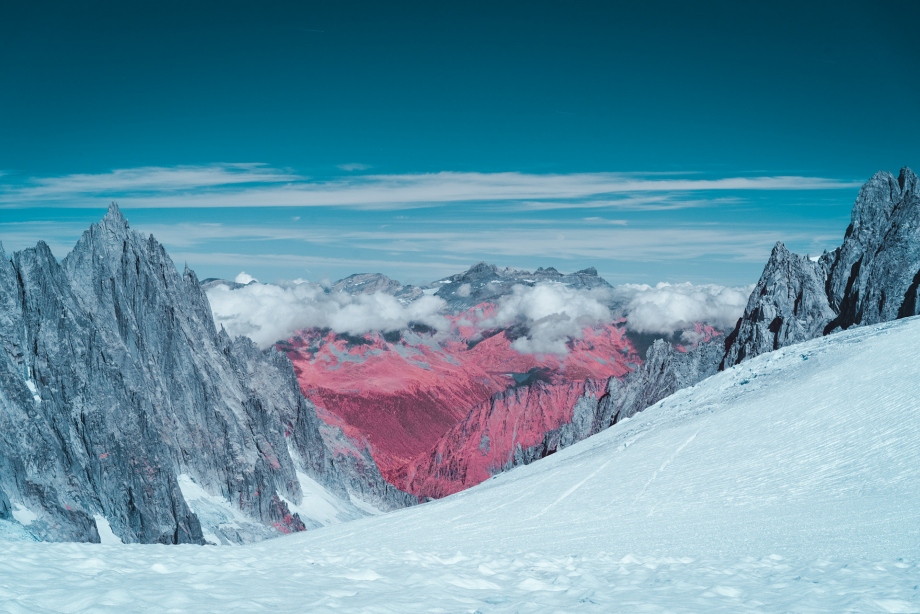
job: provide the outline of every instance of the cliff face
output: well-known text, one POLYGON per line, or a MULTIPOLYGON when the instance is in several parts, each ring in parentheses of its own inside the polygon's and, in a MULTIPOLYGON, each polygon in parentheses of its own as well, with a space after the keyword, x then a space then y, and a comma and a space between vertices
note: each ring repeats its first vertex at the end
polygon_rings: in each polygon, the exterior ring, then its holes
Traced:
POLYGON ((904 167, 897 178, 886 172, 879 172, 862 187, 855 203, 842 246, 814 261, 792 254, 781 243, 776 246, 734 332, 728 337, 722 367, 727 368, 756 355, 852 326, 876 323, 920 314, 920 193, 920 181, 910 169, 904 167))
POLYGON ((114 205, 102 222, 85 232, 71 254, 59 263, 43 243, 8 257, 0 251, 0 448, 0 490, 14 517, 18 510, 32 536, 50 540, 99 541, 99 530, 111 531, 124 542, 204 543, 200 517, 190 508, 189 484, 240 512, 246 525, 222 523, 205 529, 225 541, 248 541, 317 524, 289 508, 304 501, 300 475, 306 475, 346 501, 349 482, 361 482, 385 499, 390 496, 378 472, 348 479, 324 443, 315 410, 301 395, 289 360, 275 352, 262 352, 246 339, 231 340, 225 332, 215 330, 208 302, 192 270, 179 273, 160 244, 133 231, 114 205))
POLYGON ((715 336, 701 342, 692 349, 682 350, 662 340, 657 340, 647 349, 646 359, 635 371, 621 381, 613 377, 608 381, 607 392, 600 398, 591 434, 596 433, 624 419, 629 418, 679 390, 694 385, 717 372, 723 346, 722 336, 715 336))
POLYGON ((821 335, 825 327, 836 315, 828 301, 825 288, 829 272, 838 252, 824 254, 816 260, 796 255, 788 251, 782 243, 778 243, 774 248, 761 277, 751 294, 744 313, 735 330, 727 337, 723 367, 731 366, 747 358, 791 344, 807 340, 821 335))
POLYGON ((830 271, 827 288, 830 305, 838 314, 826 333, 838 327, 845 329, 851 326, 877 323, 919 314, 920 306, 917 297, 920 279, 920 181, 910 169, 904 168, 897 179, 889 173, 878 173, 862 188, 853 209, 852 220, 837 258, 830 271))

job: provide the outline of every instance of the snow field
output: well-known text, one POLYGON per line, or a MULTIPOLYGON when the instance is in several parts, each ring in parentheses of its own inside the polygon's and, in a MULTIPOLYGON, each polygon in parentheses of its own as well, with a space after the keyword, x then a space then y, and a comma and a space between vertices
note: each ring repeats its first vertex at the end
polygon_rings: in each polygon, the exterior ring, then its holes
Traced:
POLYGON ((393 549, 448 553, 483 550, 589 555, 602 552, 620 557, 637 553, 648 556, 737 557, 778 555, 801 558, 893 559, 920 556, 920 361, 912 359, 920 345, 920 317, 851 331, 763 355, 674 395, 623 423, 536 463, 497 476, 476 487, 445 499, 371 520, 361 520, 290 538, 307 546, 332 548, 366 543, 393 549))
POLYGON ((550 556, 534 553, 494 553, 441 555, 362 548, 354 550, 301 552, 297 558, 279 558, 276 548, 264 543, 240 548, 148 546, 90 546, 71 544, 18 544, 4 549, 0 570, 0 611, 15 613, 78 612, 380 612, 723 612, 917 612, 918 561, 791 559, 778 556, 711 559, 597 556, 550 556))

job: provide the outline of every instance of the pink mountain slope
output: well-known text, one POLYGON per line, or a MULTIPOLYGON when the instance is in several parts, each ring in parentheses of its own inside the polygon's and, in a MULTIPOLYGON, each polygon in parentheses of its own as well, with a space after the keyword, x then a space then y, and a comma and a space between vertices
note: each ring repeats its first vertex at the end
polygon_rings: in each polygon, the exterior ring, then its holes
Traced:
MULTIPOLYGON (((606 379, 586 378, 568 378, 556 373, 547 373, 546 377, 527 386, 516 387, 499 393, 480 403, 464 418, 454 426, 430 449, 405 465, 394 482, 402 489, 421 497, 439 498, 473 486, 504 470, 554 451, 559 442, 565 438, 559 428, 579 422, 575 414, 579 402, 583 403, 582 408, 591 412, 606 389, 606 379)), ((697 322, 691 337, 697 340, 688 346, 675 344, 674 349, 684 354, 701 342, 707 342, 723 334, 711 326, 697 322)), ((591 423, 581 424, 571 432, 566 446, 588 435, 591 423)), ((586 331, 586 339, 590 338, 592 331, 586 331)))
POLYGON ((548 433, 572 421, 574 409, 578 400, 584 396, 595 401, 604 389, 605 380, 563 381, 538 381, 530 385, 509 389, 480 403, 437 442, 433 448, 405 465, 401 470, 395 483, 402 489, 421 497, 439 498, 475 485, 511 466, 515 454, 540 443, 548 433))
POLYGON ((492 467, 500 466, 509 446, 526 445, 571 419, 572 406, 588 385, 625 375, 641 361, 619 322, 584 331, 584 338, 571 341, 566 356, 521 354, 512 347, 511 331, 489 331, 483 334, 475 323, 489 317, 495 307, 483 303, 452 319, 451 330, 445 333, 404 333, 399 339, 373 332, 357 338, 316 330, 303 331, 278 347, 292 359, 303 392, 319 407, 322 419, 341 428, 351 440, 366 444, 387 480, 418 495, 442 496, 487 478, 492 467), (476 467, 465 471, 463 479, 451 481, 451 485, 433 484, 420 474, 424 466, 416 461, 444 441, 445 435, 481 407, 491 407, 491 397, 506 391, 496 403, 517 403, 519 407, 509 408, 522 428, 497 436, 487 463, 477 448, 476 467))

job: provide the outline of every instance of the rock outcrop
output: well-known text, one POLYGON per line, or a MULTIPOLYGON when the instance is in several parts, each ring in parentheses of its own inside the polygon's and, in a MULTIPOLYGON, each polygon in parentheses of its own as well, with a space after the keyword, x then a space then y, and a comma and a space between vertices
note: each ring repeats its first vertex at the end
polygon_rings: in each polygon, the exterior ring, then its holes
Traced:
POLYGON ((749 357, 813 338, 822 334, 826 326, 836 315, 828 301, 825 288, 828 275, 837 252, 825 253, 816 260, 791 253, 781 242, 776 244, 760 279, 752 292, 744 313, 735 330, 727 337, 723 367, 734 365, 749 357))
POLYGON ((852 211, 851 220, 841 247, 814 260, 792 254, 781 243, 776 246, 737 326, 727 339, 722 367, 727 368, 748 358, 792 344, 853 326, 877 323, 920 313, 920 196, 920 181, 910 169, 904 167, 897 178, 886 172, 878 172, 861 189, 852 211))
MULTIPOLYGON (((359 480, 340 469, 322 437, 315 409, 300 393, 290 361, 276 351, 260 352, 249 339, 234 339, 215 329, 209 304, 195 274, 187 268, 180 274, 159 242, 132 231, 115 205, 102 221, 85 232, 70 255, 58 263, 45 243, 7 257, 0 247, 0 490, 0 509, 20 510, 33 537, 48 540, 99 541, 101 532, 110 530, 124 542, 205 543, 201 523, 184 496, 182 484, 190 484, 226 502, 265 531, 226 530, 222 536, 231 542, 305 529, 304 521, 288 507, 304 500, 298 473, 308 476, 345 501, 360 481, 371 498, 397 505, 407 502, 405 495, 390 491, 372 464, 359 480)), ((221 527, 205 527, 211 533, 223 531, 221 527)))
POLYGON ((646 360, 624 379, 611 378, 608 382, 606 394, 600 398, 591 434, 596 433, 622 420, 630 417, 682 389, 692 386, 717 372, 724 345, 723 336, 714 336, 701 341, 696 347, 689 349, 679 348, 663 340, 657 340, 647 349, 646 360))

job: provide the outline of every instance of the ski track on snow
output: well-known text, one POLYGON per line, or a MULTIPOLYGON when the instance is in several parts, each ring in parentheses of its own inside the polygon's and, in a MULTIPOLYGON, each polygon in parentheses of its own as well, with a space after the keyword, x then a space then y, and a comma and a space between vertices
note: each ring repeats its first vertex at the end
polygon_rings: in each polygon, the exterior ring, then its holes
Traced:
POLYGON ((670 455, 652 475, 642 488, 642 489, 636 497, 633 503, 633 506, 637 505, 642 497, 645 493, 650 485, 655 481, 659 474, 664 471, 671 462, 679 455, 682 450, 694 440, 705 425, 707 419, 703 425, 676 449, 671 456, 670 455))

